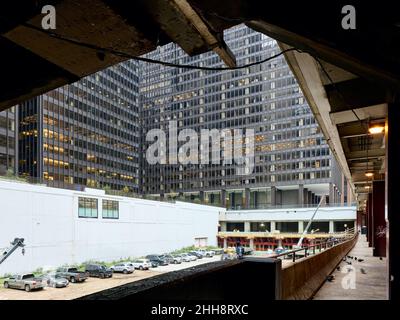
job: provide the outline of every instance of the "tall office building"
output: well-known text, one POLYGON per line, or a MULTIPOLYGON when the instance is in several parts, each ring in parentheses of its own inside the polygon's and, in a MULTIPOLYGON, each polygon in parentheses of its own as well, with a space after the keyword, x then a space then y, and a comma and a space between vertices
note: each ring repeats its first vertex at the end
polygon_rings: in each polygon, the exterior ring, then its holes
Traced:
POLYGON ((137 61, 128 61, 89 76, 75 83, 57 89, 28 101, 18 106, 19 122, 19 174, 32 177, 51 186, 67 188, 80 188, 84 186, 122 190, 139 193, 139 135, 138 68, 137 61))
POLYGON ((16 138, 17 134, 16 117, 15 106, 7 110, 0 112, 0 175, 3 175, 7 173, 15 173, 16 169, 17 159, 16 146, 17 148, 17 140, 16 138))
MULTIPOLYGON (((162 128, 168 137, 171 124, 177 126, 177 132, 184 129, 193 129, 199 133, 201 129, 254 129, 255 157, 254 170, 246 175, 236 175, 235 166, 221 164, 172 164, 167 156, 166 164, 150 164, 144 156, 142 162, 141 182, 144 193, 172 197, 182 197, 230 207, 254 207, 317 203, 321 194, 329 194, 329 202, 339 202, 342 191, 342 177, 320 129, 283 55, 267 62, 234 71, 209 71, 167 67, 155 64, 140 63, 140 97, 143 127, 141 156, 144 155, 153 141, 146 141, 146 132, 152 129, 162 128)), ((241 24, 225 32, 224 39, 236 57, 238 65, 253 63, 281 52, 276 41, 241 24)), ((189 58, 176 44, 168 44, 145 56, 149 58, 180 64, 188 64, 211 67, 225 67, 213 51, 189 58)))

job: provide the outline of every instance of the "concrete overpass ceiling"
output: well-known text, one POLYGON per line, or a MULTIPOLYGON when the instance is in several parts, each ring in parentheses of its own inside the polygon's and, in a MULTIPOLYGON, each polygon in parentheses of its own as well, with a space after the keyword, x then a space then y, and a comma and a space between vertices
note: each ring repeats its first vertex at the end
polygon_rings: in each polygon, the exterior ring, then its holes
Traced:
POLYGON ((185 0, 143 0, 139 1, 107 0, 99 0, 37 1, 26 6, 26 1, 15 0, 12 4, 5 4, 2 8, 2 13, 7 11, 7 16, 1 13, 0 28, 1 49, 5 55, 0 63, 1 69, 9 72, 2 76, 8 79, 7 87, 0 93, 0 110, 57 87, 72 82, 110 66, 126 60, 128 56, 139 56, 154 50, 157 46, 175 42, 190 56, 208 51, 214 50, 228 66, 233 67, 236 63, 235 58, 223 40, 222 32, 217 32, 208 22, 203 20, 185 0), (41 9, 44 4, 56 6, 56 29, 48 31, 41 28, 42 15, 41 9), (12 67, 15 60, 20 56, 24 57, 22 65, 17 69, 6 68, 9 63, 12 67), (39 76, 43 79, 36 80, 37 74, 29 65, 33 65, 41 71, 39 76), (22 53, 16 57, 12 55, 17 46, 22 53), (15 82, 12 74, 21 71, 15 82), (114 52, 122 52, 126 55, 119 55, 114 52))

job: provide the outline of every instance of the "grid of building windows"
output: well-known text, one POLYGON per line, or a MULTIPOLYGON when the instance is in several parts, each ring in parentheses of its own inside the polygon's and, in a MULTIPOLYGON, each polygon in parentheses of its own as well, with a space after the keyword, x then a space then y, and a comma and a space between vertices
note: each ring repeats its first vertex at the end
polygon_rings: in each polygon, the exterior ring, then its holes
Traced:
MULTIPOLYGON (((145 133, 154 128, 159 128, 168 134, 171 121, 176 122, 178 131, 184 129, 194 129, 197 133, 202 129, 255 129, 255 167, 251 175, 237 176, 235 165, 193 165, 167 164, 150 165, 143 156, 142 161, 142 184, 144 193, 203 200, 215 204, 221 204, 229 206, 276 205, 286 202, 284 198, 298 198, 298 191, 290 190, 286 192, 283 187, 297 185, 302 191, 303 185, 330 184, 336 181, 335 191, 339 193, 340 185, 339 178, 332 176, 332 168, 336 166, 322 133, 298 85, 285 60, 284 55, 264 63, 233 71, 211 71, 174 68, 141 62, 140 73, 140 97, 142 108, 142 118, 144 130, 141 155, 145 153, 151 142, 146 142, 145 133)), ((243 25, 225 31, 224 39, 236 57, 238 66, 259 61, 277 54, 280 50, 276 41, 243 25)), ((148 54, 148 58, 183 64, 213 67, 225 66, 214 52, 209 52, 189 58, 176 44, 171 43, 148 54)), ((315 203, 320 199, 310 191, 305 197, 307 203, 315 203)))
POLYGON ((19 105, 19 174, 43 179, 48 185, 67 188, 85 186, 139 193, 139 134, 138 73, 136 61, 128 61, 109 68, 69 85, 57 89, 19 105))
POLYGON ((10 109, 0 112, 0 175, 6 174, 15 173, 16 163, 17 159, 16 148, 16 139, 17 129, 15 124, 16 122, 16 118, 15 107, 10 108, 10 109))

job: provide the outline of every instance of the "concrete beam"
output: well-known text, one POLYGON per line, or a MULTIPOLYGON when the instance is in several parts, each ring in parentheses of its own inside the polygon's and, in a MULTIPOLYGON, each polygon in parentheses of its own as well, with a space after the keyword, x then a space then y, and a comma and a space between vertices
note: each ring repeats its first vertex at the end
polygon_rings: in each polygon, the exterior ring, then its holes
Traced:
MULTIPOLYGON (((377 104, 379 105, 374 105, 360 109, 355 109, 336 112, 331 112, 330 116, 334 124, 339 125, 339 124, 350 123, 351 126, 358 124, 357 128, 361 127, 365 129, 360 134, 366 133, 369 120, 370 121, 382 120, 384 122, 387 115, 387 104, 377 104), (364 122, 360 123, 360 120, 365 120, 364 122)), ((345 135, 344 133, 340 136, 345 135)))
MULTIPOLYGON (((336 126, 332 121, 330 115, 331 107, 324 88, 320 75, 318 64, 313 57, 305 53, 300 53, 291 51, 285 54, 288 63, 297 79, 314 115, 322 130, 329 146, 346 178, 351 182, 351 175, 336 126)), ((290 46, 280 43, 282 50, 290 48, 290 46)), ((351 188, 355 188, 353 184, 351 188)))
POLYGON ((386 149, 381 148, 380 149, 376 149, 359 151, 353 151, 349 153, 346 155, 348 160, 350 161, 355 160, 369 159, 374 158, 384 157, 386 153, 385 150, 386 149))
POLYGON ((325 85, 325 89, 331 108, 332 112, 339 112, 349 110, 357 109, 380 104, 390 102, 392 99, 386 89, 381 87, 375 83, 361 78, 358 78, 327 85, 325 85))
MULTIPOLYGON (((183 15, 194 28, 209 47, 213 49, 220 57, 223 62, 229 67, 236 67, 236 59, 234 55, 227 46, 223 40, 218 38, 210 28, 199 15, 186 0, 173 0, 168 2, 173 4, 183 15)), ((169 25, 173 27, 174 32, 170 35, 173 40, 173 34, 177 34, 176 26, 172 26, 169 24, 165 28, 168 28, 169 25)), ((180 29, 179 32, 183 32, 180 29)))

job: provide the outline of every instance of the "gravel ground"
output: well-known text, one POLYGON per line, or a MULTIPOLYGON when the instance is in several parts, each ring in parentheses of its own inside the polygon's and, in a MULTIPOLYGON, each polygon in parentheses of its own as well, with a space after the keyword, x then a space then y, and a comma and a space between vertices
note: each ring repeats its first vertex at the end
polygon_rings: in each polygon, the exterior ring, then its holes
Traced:
POLYGON ((134 273, 126 275, 118 273, 114 273, 113 277, 108 279, 89 278, 89 279, 82 283, 70 284, 65 288, 48 288, 38 291, 27 292, 20 290, 0 288, 0 300, 70 300, 93 293, 125 284, 152 277, 159 274, 166 273, 192 267, 198 265, 221 260, 220 256, 216 256, 212 258, 204 258, 193 262, 189 262, 175 265, 162 266, 145 271, 136 270, 134 273))

